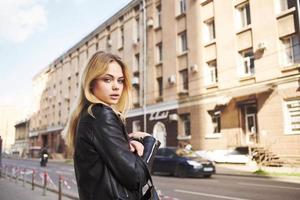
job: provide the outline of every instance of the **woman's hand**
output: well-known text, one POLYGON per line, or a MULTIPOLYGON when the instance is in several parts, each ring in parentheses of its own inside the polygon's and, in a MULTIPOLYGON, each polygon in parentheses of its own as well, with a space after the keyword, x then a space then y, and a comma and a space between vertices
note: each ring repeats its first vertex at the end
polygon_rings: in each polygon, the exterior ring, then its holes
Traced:
POLYGON ((151 136, 149 133, 137 131, 138 132, 135 132, 128 134, 129 138, 134 138, 138 139, 143 138, 147 136, 151 136))
POLYGON ((129 144, 130 146, 130 150, 131 152, 135 152, 136 151, 139 156, 142 156, 144 152, 144 148, 143 144, 139 142, 134 140, 130 140, 129 144))

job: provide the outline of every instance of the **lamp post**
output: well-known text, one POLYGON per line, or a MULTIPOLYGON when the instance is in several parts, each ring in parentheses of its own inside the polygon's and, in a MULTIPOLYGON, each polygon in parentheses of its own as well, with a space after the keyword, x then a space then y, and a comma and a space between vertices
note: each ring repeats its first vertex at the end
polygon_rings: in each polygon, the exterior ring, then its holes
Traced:
POLYGON ((147 132, 147 111, 146 102, 147 92, 147 77, 146 72, 147 74, 146 68, 147 62, 146 57, 147 59, 147 25, 146 5, 146 0, 142 0, 143 10, 143 109, 144 127, 144 132, 147 132))

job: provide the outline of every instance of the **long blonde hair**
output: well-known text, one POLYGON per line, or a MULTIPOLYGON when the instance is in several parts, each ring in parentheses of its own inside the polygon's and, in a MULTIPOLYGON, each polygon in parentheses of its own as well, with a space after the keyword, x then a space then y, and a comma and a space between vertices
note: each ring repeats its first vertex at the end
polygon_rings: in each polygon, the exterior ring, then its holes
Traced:
POLYGON ((94 80, 105 73, 108 69, 108 64, 114 61, 121 66, 124 78, 124 86, 122 94, 118 103, 111 108, 125 121, 125 115, 131 105, 130 101, 131 91, 131 83, 128 69, 124 62, 116 55, 110 53, 106 53, 102 51, 98 51, 90 59, 87 64, 83 72, 81 79, 81 84, 79 88, 79 93, 75 103, 73 107, 69 117, 68 122, 64 131, 66 136, 68 146, 70 151, 73 151, 74 147, 74 138, 75 140, 77 126, 79 119, 81 113, 86 106, 88 106, 88 112, 93 118, 94 116, 91 109, 93 105, 100 103, 101 104, 108 105, 97 98, 92 92, 92 88, 94 80))

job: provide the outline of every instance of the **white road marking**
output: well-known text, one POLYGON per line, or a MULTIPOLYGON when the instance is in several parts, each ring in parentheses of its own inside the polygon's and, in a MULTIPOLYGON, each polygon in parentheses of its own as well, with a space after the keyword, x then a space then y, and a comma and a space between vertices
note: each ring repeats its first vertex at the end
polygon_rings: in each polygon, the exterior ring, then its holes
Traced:
POLYGON ((251 199, 246 199, 242 198, 234 197, 219 195, 204 193, 199 192, 195 192, 183 190, 176 189, 173 191, 183 193, 196 195, 203 196, 212 197, 224 199, 235 200, 249 200, 251 199))
POLYGON ((70 175, 71 176, 75 174, 73 173, 72 173, 64 171, 55 171, 55 173, 65 175, 70 175))
POLYGON ((283 189, 287 189, 300 190, 300 188, 292 187, 278 186, 272 185, 258 184, 246 183, 242 182, 238 182, 238 184, 243 185, 251 186, 262 187, 277 188, 283 189))

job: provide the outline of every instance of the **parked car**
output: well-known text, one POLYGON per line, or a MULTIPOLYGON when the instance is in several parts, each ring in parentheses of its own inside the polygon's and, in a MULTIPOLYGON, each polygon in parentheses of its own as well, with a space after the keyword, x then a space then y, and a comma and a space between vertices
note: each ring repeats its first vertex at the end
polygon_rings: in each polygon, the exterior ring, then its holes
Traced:
POLYGON ((155 174, 163 174, 174 175, 180 177, 193 177, 197 176, 210 177, 215 173, 215 166, 213 162, 203 158, 192 152, 184 154, 178 149, 171 147, 167 147, 165 148, 160 148, 157 153, 155 157, 153 162, 152 173, 155 174))

